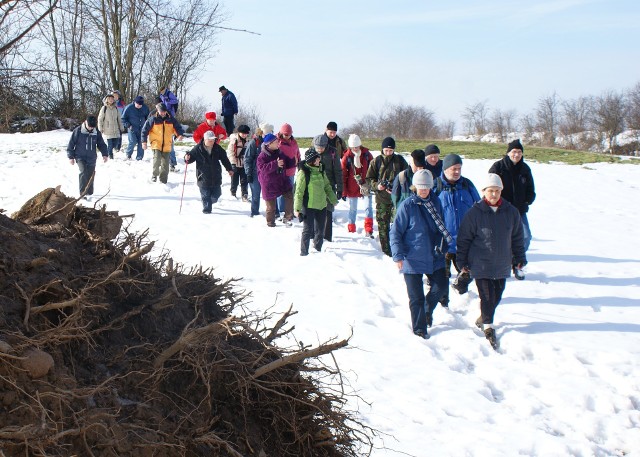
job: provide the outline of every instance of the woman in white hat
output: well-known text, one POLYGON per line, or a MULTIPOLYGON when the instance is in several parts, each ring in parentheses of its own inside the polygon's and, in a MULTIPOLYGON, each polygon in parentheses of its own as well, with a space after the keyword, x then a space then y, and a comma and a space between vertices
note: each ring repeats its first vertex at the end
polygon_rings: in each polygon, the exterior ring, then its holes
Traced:
POLYGON ((476 321, 476 325, 482 330, 494 349, 499 347, 493 323, 496 309, 500 301, 506 284, 506 280, 510 275, 513 267, 520 269, 527 264, 524 247, 523 230, 519 212, 512 204, 501 198, 503 183, 497 174, 489 173, 482 188, 482 199, 469 209, 462 220, 457 237, 457 261, 462 270, 468 272, 475 278, 480 300, 481 315, 476 321))

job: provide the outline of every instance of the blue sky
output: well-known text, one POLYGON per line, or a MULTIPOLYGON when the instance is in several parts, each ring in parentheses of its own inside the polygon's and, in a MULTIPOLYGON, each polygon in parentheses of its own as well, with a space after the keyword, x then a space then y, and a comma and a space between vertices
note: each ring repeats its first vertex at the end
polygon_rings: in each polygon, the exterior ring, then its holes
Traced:
POLYGON ((223 4, 229 16, 225 26, 250 30, 261 35, 236 32, 221 32, 218 52, 193 89, 193 94, 211 102, 212 108, 219 109, 218 86, 224 84, 235 93, 241 103, 251 103, 263 114, 264 120, 278 126, 287 121, 293 126, 294 135, 311 136, 322 132, 330 119, 345 127, 364 115, 380 113, 386 102, 423 106, 435 113, 438 120, 455 120, 458 132, 462 130, 461 114, 466 106, 484 100, 490 108, 514 109, 521 115, 532 111, 540 97, 556 92, 563 99, 600 94, 606 90, 626 90, 640 80, 640 5, 634 1, 591 0, 450 2, 420 1, 334 1, 312 2, 235 0, 223 4))

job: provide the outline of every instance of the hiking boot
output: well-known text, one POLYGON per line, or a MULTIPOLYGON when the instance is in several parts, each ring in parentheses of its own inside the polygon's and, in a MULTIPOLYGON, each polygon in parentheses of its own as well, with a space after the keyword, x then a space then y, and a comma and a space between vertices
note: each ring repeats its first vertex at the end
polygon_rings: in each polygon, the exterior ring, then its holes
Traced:
POLYGON ((374 238, 373 232, 366 232, 366 236, 370 238, 374 238))
POLYGON ((173 165, 170 166, 170 171, 173 172, 177 171, 176 170, 176 167, 173 165))
POLYGON ((472 280, 468 274, 460 272, 452 283, 451 287, 455 290, 461 295, 463 295, 468 292, 469 285, 472 280))
POLYGON ((475 324, 481 331, 484 331, 484 325, 482 321, 482 316, 481 316, 476 319, 475 324))
POLYGON ((242 195, 242 200, 243 202, 247 202, 249 201, 248 199, 248 195, 244 194, 246 195, 242 195))
POLYGON ((232 197, 237 198, 236 193, 235 191, 230 191, 231 196, 234 196, 232 197))
POLYGON ((271 222, 273 223, 267 223, 267 226, 270 227, 276 227, 276 226, 275 222, 271 222))
POLYGON ((486 338, 489 342, 494 350, 498 350, 498 342, 496 338, 495 330, 492 328, 488 328, 484 330, 484 333, 486 338))
POLYGON ((282 220, 283 224, 287 227, 291 227, 293 224, 291 220, 289 219, 283 218, 282 220))
POLYGON ((431 328, 433 323, 433 318, 432 314, 427 314, 426 319, 428 329, 429 328, 431 328))
POLYGON ((151 182, 155 182, 157 181, 157 177, 156 176, 152 176, 151 180, 153 181, 151 182))
POLYGON ((429 334, 421 331, 422 330, 417 330, 419 331, 414 332, 415 335, 420 337, 421 338, 425 339, 429 339, 429 334))

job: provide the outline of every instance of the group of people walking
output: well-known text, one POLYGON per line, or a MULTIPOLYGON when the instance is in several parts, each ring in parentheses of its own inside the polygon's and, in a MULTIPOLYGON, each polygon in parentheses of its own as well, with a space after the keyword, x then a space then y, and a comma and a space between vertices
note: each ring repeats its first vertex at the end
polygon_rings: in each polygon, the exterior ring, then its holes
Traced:
POLYGON ((412 168, 399 174, 395 179, 391 192, 395 208, 395 216, 389 235, 392 256, 405 280, 409 301, 413 332, 420 337, 429 338, 428 329, 433 323, 433 313, 439 302, 445 309, 449 302, 449 281, 452 265, 458 273, 452 287, 461 294, 466 293, 471 282, 475 280, 479 295, 481 312, 475 323, 495 350, 499 345, 493 324, 496 309, 501 300, 507 278, 513 273, 516 279, 524 279, 523 267, 527 264, 526 253, 531 237, 526 212, 535 199, 535 188, 530 168, 522 159, 524 149, 519 139, 508 144, 506 156, 491 167, 483 180, 480 194, 471 180, 462 176, 463 159, 457 154, 449 154, 438 164, 430 160, 431 166, 442 169, 437 177, 428 169, 427 152, 440 152, 433 144, 423 150, 412 151, 412 168), (427 275, 428 293, 424 294, 423 276, 427 275), (411 193, 407 195, 407 182, 411 193))
MULTIPOLYGON (((446 308, 449 303, 449 282, 454 268, 457 273, 452 286, 460 295, 466 293, 474 279, 480 296, 481 313, 476 323, 494 348, 498 347, 493 320, 508 278, 512 272, 517 279, 524 279, 523 269, 531 237, 526 211, 536 198, 531 168, 523 161, 523 147, 519 139, 508 144, 506 156, 492 165, 483 181, 479 193, 472 181, 462 175, 463 158, 453 153, 441 159, 439 147, 434 144, 412 151, 410 163, 397 152, 393 137, 382 139, 380 155, 374 158, 357 134, 350 134, 346 143, 337 133, 337 123, 329 121, 323 133, 314 137, 303 159, 291 125, 285 122, 275 134, 273 125, 261 123, 252 135, 249 125, 234 126, 238 108, 234 94, 221 85, 223 128, 218 122, 216 112, 207 112, 192 136, 196 144, 184 157, 186 164, 196 163, 196 180, 200 193, 203 213, 209 214, 222 193, 222 168, 231 178, 230 194, 250 203, 250 217, 260 215, 260 199, 265 201, 265 219, 268 227, 275 227, 278 222, 290 227, 296 217, 303 224, 299 255, 307 257, 312 240, 314 250, 321 251, 324 241, 333 241, 333 210, 340 199, 349 203, 347 231, 355 234, 359 202, 364 203, 363 234, 373 238, 373 200, 382 253, 394 259, 406 282, 413 333, 427 339, 437 303, 446 308), (424 292, 424 275, 430 290, 424 292), (220 144, 228 139, 226 150, 220 144)), ((72 134, 67 151, 71 164, 77 163, 80 169, 79 182, 81 195, 92 195, 98 149, 106 162, 121 146, 121 133, 126 130, 130 139, 126 154, 130 160, 137 145, 136 159, 141 161, 148 143, 153 151, 152 181, 166 182, 170 169, 175 166, 174 138, 181 139, 184 132, 175 115, 179 100, 166 88, 162 88, 154 112, 150 113, 141 95, 124 108, 119 92, 106 95, 98 116, 89 116, 72 134)))

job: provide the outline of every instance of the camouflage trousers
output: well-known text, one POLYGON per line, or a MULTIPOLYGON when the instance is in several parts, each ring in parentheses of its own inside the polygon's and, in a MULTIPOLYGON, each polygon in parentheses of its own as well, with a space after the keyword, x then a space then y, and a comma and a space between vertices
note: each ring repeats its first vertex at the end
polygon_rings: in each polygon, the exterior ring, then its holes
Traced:
POLYGON ((391 258, 392 255, 390 245, 389 237, 390 225, 394 218, 395 209, 392 204, 380 203, 376 203, 376 220, 378 225, 379 237, 382 251, 391 258))

